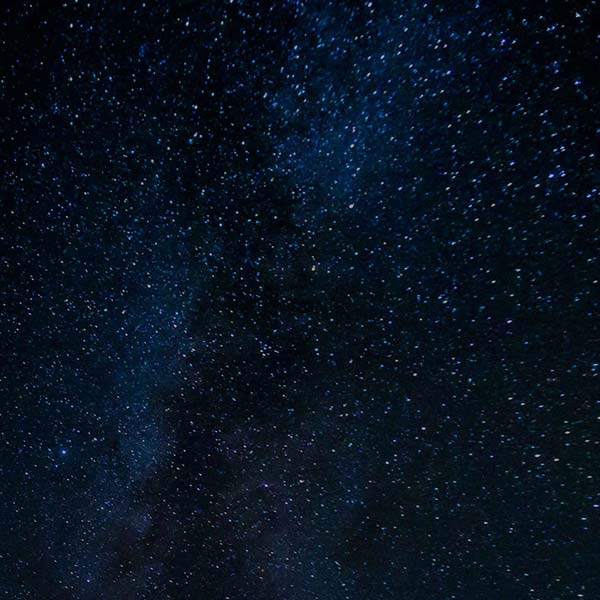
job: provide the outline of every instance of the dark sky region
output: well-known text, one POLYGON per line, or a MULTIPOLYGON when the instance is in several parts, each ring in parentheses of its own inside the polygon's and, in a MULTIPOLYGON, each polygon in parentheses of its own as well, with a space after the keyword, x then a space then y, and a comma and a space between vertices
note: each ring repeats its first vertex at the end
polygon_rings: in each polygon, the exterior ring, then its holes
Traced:
POLYGON ((600 599, 599 308, 599 70, 598 1, 271 1, 7 0, 0 10, 1 201, 0 266, 0 598, 15 600, 594 600, 600 599))

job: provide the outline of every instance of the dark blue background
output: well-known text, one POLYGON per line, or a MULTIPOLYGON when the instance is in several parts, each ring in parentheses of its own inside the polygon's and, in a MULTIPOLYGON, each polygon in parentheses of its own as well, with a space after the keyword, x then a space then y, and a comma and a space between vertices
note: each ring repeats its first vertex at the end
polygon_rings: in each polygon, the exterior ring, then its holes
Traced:
POLYGON ((592 23, 598 2, 257 2, 252 1, 92 2, 3 3, 1 25, 2 178, 0 392, 0 596, 12 599, 263 599, 534 600, 599 597, 598 378, 598 39, 592 23))

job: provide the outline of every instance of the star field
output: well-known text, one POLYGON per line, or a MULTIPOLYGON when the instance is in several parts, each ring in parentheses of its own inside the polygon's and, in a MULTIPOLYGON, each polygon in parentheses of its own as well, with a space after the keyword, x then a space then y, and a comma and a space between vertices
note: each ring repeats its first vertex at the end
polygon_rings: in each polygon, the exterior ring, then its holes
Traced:
POLYGON ((170 1, 5 2, 0 10, 0 69, 2 200, 0 271, 0 597, 12 600, 387 600, 555 600, 600 598, 599 386, 598 195, 600 180, 597 1, 508 2, 176 0, 170 1))

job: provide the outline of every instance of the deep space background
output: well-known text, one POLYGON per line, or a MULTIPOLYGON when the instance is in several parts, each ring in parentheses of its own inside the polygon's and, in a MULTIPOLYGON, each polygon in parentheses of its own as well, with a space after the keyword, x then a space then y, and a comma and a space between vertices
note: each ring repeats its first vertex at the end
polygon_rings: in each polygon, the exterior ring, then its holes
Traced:
POLYGON ((371 1, 104 1, 2 2, 0 30, 1 173, 0 300, 0 597, 12 600, 311 600, 548 600, 600 598, 598 224, 600 93, 598 2, 371 1))

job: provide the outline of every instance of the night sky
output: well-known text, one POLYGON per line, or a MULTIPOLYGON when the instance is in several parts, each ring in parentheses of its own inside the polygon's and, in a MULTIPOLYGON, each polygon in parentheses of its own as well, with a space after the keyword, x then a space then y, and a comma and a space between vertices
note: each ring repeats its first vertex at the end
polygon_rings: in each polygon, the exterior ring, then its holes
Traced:
POLYGON ((0 8, 1 203, 0 258, 0 597, 12 600, 545 600, 600 599, 600 320, 599 315, 600 61, 597 1, 468 2, 299 0, 9 1, 0 8))

